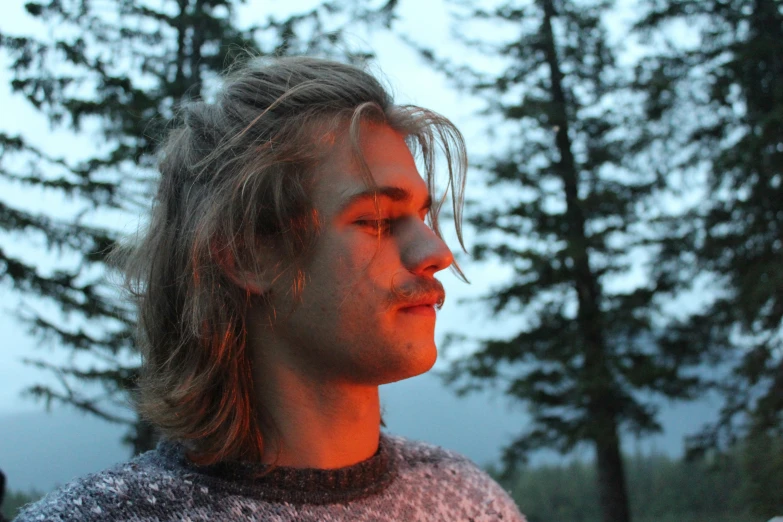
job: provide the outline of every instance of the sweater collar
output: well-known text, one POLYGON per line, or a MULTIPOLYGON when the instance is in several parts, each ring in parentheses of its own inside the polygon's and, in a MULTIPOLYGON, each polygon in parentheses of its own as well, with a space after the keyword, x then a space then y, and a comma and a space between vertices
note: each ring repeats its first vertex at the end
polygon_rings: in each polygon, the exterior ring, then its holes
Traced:
POLYGON ((271 501, 307 504, 320 504, 349 502, 383 491, 395 477, 394 460, 391 454, 391 442, 381 433, 377 452, 370 458, 351 466, 335 469, 279 467, 273 468, 269 465, 250 462, 224 462, 207 466, 199 466, 191 462, 185 455, 185 447, 178 442, 162 441, 156 450, 167 460, 175 462, 177 466, 218 484, 224 489, 239 491, 271 501))

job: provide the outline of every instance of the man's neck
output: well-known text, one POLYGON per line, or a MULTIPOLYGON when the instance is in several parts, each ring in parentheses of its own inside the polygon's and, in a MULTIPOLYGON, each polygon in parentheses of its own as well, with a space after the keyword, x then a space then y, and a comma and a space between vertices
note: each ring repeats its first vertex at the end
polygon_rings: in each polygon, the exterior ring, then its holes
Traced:
POLYGON ((278 466, 305 468, 333 469, 350 466, 371 458, 378 449, 380 430, 380 408, 378 386, 335 385, 307 382, 295 373, 286 371, 284 366, 275 365, 276 372, 266 372, 256 380, 261 415, 273 422, 271 427, 267 421, 262 423, 265 445, 263 463, 276 462, 278 466))

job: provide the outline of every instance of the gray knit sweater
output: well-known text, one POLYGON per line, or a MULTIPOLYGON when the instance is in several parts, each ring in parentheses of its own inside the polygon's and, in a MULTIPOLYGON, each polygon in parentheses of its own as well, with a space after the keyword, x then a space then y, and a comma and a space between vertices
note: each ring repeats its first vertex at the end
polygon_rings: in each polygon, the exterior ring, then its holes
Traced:
POLYGON ((16 520, 22 522, 43 520, 124 521, 225 521, 240 520, 288 522, 374 521, 425 521, 464 522, 495 521, 521 522, 525 520, 508 494, 486 474, 464 457, 432 445, 382 434, 378 452, 368 460, 349 467, 333 470, 278 468, 259 479, 254 477, 266 469, 262 464, 238 463, 198 467, 185 458, 183 446, 165 440, 154 450, 105 471, 78 479, 25 508, 16 520))

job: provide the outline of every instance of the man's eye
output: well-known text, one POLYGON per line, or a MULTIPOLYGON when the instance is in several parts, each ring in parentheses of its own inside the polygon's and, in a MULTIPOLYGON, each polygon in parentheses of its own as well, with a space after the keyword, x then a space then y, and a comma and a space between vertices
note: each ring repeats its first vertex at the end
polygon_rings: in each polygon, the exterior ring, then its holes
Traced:
POLYGON ((379 232, 382 234, 388 234, 391 230, 391 224, 392 220, 390 219, 371 220, 360 220, 356 221, 356 224, 364 228, 370 229, 374 232, 379 232))

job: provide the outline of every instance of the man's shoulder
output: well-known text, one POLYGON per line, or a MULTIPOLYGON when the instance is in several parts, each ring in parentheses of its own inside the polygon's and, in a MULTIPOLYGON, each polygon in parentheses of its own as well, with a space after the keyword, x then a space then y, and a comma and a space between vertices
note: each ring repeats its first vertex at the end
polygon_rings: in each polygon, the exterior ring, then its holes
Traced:
POLYGON ((14 522, 23 522, 43 520, 50 521, 72 521, 127 520, 132 519, 140 513, 149 511, 150 515, 154 516, 165 492, 170 490, 167 486, 175 481, 175 477, 160 465, 153 450, 126 462, 115 465, 105 470, 80 477, 49 493, 38 501, 28 505, 20 512, 14 522))
POLYGON ((393 448, 393 453, 398 460, 398 468, 416 470, 420 469, 435 470, 444 470, 446 476, 466 475, 480 481, 494 481, 491 477, 471 460, 460 453, 433 444, 396 435, 385 435, 393 448))
POLYGON ((517 522, 525 520, 508 492, 489 475, 472 461, 460 453, 428 443, 391 435, 386 435, 396 457, 398 470, 404 483, 408 483, 418 492, 430 491, 455 503, 454 508, 463 503, 462 513, 475 513, 475 507, 487 518, 471 517, 477 520, 503 520, 517 522))
POLYGON ((399 435, 383 434, 393 449, 392 452, 400 462, 407 466, 414 467, 453 464, 466 464, 473 465, 472 461, 457 452, 426 442, 407 438, 399 435))

